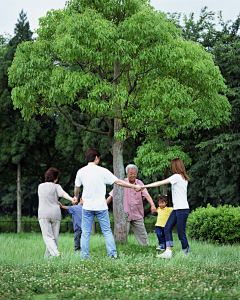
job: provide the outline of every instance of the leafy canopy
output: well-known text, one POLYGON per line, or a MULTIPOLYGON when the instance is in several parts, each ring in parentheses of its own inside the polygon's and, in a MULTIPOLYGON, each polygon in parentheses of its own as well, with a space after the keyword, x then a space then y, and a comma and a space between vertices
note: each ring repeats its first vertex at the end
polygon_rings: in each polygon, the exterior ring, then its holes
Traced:
POLYGON ((96 117, 118 118, 124 127, 115 135, 123 139, 131 135, 135 136, 139 132, 145 132, 148 136, 160 132, 163 136, 174 137, 191 125, 197 128, 209 128, 229 120, 230 106, 224 94, 226 87, 219 70, 214 64, 212 57, 200 44, 183 39, 179 30, 166 17, 164 13, 157 12, 144 1, 135 1, 131 0, 121 1, 96 1, 76 1, 68 2, 64 9, 49 11, 45 17, 40 19, 40 27, 37 32, 39 36, 35 42, 25 42, 19 46, 13 63, 9 72, 11 85, 14 85, 12 97, 15 108, 19 108, 24 118, 28 119, 34 114, 54 114, 58 108, 76 104, 81 112, 96 117), (120 63, 120 72, 118 77, 114 78, 114 64, 118 59, 120 63))

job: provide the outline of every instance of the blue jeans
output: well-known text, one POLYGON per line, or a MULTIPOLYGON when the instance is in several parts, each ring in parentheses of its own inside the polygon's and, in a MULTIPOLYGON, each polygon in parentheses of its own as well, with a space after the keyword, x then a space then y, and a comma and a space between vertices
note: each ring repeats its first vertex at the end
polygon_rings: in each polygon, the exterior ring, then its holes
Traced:
POLYGON ((159 244, 159 245, 161 248, 166 249, 166 244, 164 231, 164 227, 156 226, 156 233, 158 238, 159 244))
POLYGON ((82 230, 76 229, 78 230, 75 230, 74 234, 74 238, 75 252, 78 251, 82 250, 81 249, 80 245, 82 230))
POLYGON ((180 209, 178 210, 173 210, 168 219, 164 230, 166 242, 166 246, 173 246, 173 243, 172 230, 175 224, 177 223, 177 231, 179 239, 180 240, 182 245, 182 249, 186 251, 186 252, 190 252, 190 250, 185 231, 186 227, 186 224, 189 213, 189 209, 180 209))
POLYGON ((89 250, 90 237, 94 215, 96 215, 98 220, 101 227, 102 232, 104 236, 107 250, 109 257, 113 257, 111 256, 117 257, 117 254, 116 247, 113 235, 111 230, 109 217, 108 210, 93 211, 82 209, 82 226, 81 247, 81 257, 85 259, 90 257, 89 250))

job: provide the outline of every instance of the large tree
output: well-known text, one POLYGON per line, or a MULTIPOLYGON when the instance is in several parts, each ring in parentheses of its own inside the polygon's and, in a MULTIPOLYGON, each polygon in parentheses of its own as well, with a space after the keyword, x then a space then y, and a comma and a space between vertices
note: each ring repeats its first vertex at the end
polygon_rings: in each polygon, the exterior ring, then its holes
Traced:
MULTIPOLYGON (((63 10, 53 10, 47 13, 46 17, 40 18, 37 42, 27 42, 18 47, 13 64, 10 69, 10 82, 14 87, 12 97, 15 107, 20 109, 24 118, 29 119, 33 113, 37 114, 61 112, 68 120, 83 130, 104 135, 108 138, 113 156, 113 169, 116 176, 123 179, 124 175, 123 154, 125 142, 130 137, 135 137, 140 132, 151 136, 160 130, 164 138, 172 138, 188 126, 209 128, 229 118, 229 104, 224 94, 225 86, 222 77, 212 58, 201 45, 183 39, 179 30, 166 17, 164 13, 157 12, 143 0, 76 0, 69 1, 63 10), (83 125, 79 119, 73 118, 69 111, 72 104, 77 105, 80 114, 86 114, 90 117, 103 117, 107 125, 108 131, 98 131, 83 125)), ((123 207, 122 196, 122 188, 115 187, 114 196, 115 240, 126 242, 126 218, 123 207)))

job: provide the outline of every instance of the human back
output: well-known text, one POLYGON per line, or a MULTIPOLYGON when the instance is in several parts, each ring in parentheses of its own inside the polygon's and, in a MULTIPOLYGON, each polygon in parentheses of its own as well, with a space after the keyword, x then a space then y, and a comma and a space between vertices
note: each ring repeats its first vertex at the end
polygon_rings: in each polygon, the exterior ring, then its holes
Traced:
POLYGON ((106 184, 113 184, 117 178, 108 170, 104 168, 92 163, 80 169, 77 173, 75 184, 78 186, 83 185, 83 192, 82 196, 83 202, 83 209, 92 210, 96 211, 99 210, 104 210, 108 208, 106 202, 106 184))
POLYGON ((176 209, 185 209, 189 208, 189 205, 187 199, 187 191, 188 181, 183 178, 180 174, 175 174, 171 176, 167 179, 171 182, 172 196, 173 208, 176 209))
POLYGON ((54 218, 60 220, 61 220, 61 213, 60 208, 58 202, 58 198, 62 197, 64 193, 64 191, 59 184, 56 184, 52 182, 44 182, 46 183, 41 183, 38 188, 39 204, 38 213, 38 217, 39 219, 44 218, 54 218))

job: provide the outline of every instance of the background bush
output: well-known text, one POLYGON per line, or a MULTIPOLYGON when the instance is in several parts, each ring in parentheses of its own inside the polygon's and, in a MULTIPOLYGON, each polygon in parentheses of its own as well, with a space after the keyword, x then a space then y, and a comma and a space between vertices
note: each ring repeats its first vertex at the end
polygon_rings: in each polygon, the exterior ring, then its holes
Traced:
POLYGON ((240 207, 234 207, 230 205, 219 206, 216 208, 208 204, 206 208, 205 207, 201 207, 190 213, 188 218, 187 225, 187 232, 189 237, 197 239, 203 241, 208 241, 219 244, 231 244, 236 243, 240 241, 240 207))

